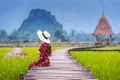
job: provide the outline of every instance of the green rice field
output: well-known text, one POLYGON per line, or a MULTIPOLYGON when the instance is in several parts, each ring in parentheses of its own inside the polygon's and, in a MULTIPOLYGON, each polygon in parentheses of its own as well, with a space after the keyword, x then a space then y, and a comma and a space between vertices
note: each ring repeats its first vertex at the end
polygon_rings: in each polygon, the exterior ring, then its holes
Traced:
MULTIPOLYGON (((91 67, 91 71, 95 76, 98 80, 119 80, 120 78, 120 52, 116 51, 101 51, 103 52, 99 51, 71 51, 70 53, 81 65, 85 67, 89 66, 91 67)), ((20 73, 22 72, 27 73, 29 64, 34 61, 39 59, 38 50, 38 48, 36 47, 29 48, 25 47, 27 48, 23 48, 22 47, 23 51, 28 55, 24 57, 12 57, 6 58, 2 57, 7 53, 9 52, 14 48, 0 48, 0 80, 20 80, 19 77, 20 73)), ((101 48, 93 48, 89 50, 120 50, 120 47, 105 47, 101 48)), ((63 47, 53 47, 52 50, 58 49, 61 48, 65 48, 63 47)))
MULTIPOLYGON (((81 65, 85 67, 89 66, 91 70, 91 71, 95 76, 98 80, 120 80, 120 52, 118 51, 71 51, 70 53, 81 65)), ((89 50, 120 50, 120 47, 105 47, 101 48, 93 48, 89 50)))
MULTIPOLYGON (((20 77, 20 73, 25 72, 23 73, 27 73, 29 64, 34 61, 39 59, 38 50, 38 48, 34 47, 36 48, 31 47, 33 48, 25 48, 21 49, 28 55, 24 57, 14 57, 4 58, 4 55, 12 50, 14 48, 0 48, 0 80, 20 80, 19 77, 20 79, 19 75, 20 77)), ((52 50, 53 50, 60 48, 64 48, 62 47, 53 47, 52 50)))

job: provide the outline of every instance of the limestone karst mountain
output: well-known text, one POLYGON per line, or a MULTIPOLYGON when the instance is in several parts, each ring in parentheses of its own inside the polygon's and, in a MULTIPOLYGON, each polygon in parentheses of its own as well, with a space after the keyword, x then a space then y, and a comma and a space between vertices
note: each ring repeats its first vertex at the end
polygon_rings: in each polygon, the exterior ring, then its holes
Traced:
POLYGON ((54 36, 54 32, 58 29, 62 29, 63 28, 62 24, 59 23, 54 15, 52 15, 50 11, 47 11, 43 9, 32 9, 29 14, 28 18, 26 18, 23 22, 21 26, 18 30, 20 32, 27 32, 31 34, 33 36, 35 36, 38 29, 42 30, 42 31, 46 30, 53 36, 54 36))

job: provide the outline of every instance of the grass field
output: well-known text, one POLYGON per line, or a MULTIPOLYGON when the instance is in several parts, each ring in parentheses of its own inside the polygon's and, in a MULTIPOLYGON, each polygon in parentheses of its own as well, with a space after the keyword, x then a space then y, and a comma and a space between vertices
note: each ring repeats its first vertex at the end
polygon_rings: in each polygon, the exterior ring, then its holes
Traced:
MULTIPOLYGON (((19 76, 21 72, 27 73, 28 67, 30 63, 34 61, 39 59, 38 50, 38 48, 32 48, 34 47, 30 48, 23 48, 23 51, 28 55, 25 57, 13 57, 5 58, 3 57, 4 55, 12 50, 12 48, 0 48, 0 80, 19 80, 19 76)), ((52 50, 54 50, 60 48, 64 48, 62 47, 53 47, 52 50)))
MULTIPOLYGON (((71 54, 81 65, 85 67, 90 66, 91 70, 91 72, 95 75, 97 79, 102 80, 120 80, 120 52, 117 52, 113 51, 115 52, 109 51, 102 52, 100 51, 72 51, 70 52, 71 54)), ((99 50, 109 50, 113 49, 111 50, 117 49, 117 50, 119 49, 120 51, 120 47, 107 47, 103 48, 94 48, 92 49, 99 50)))

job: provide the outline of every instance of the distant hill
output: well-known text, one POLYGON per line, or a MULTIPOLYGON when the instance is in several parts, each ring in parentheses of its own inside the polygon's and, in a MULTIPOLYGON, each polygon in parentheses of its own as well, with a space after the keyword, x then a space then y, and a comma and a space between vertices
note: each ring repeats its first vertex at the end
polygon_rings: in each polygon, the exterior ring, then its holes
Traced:
MULTIPOLYGON (((74 30, 71 30, 70 33, 67 33, 67 32, 63 30, 63 28, 62 24, 59 23, 54 15, 52 15, 50 11, 47 11, 43 9, 32 9, 29 13, 28 17, 25 19, 24 20, 19 29, 18 30, 14 30, 9 36, 5 30, 0 30, 0 43, 5 43, 12 42, 12 43, 17 41, 24 42, 32 42, 39 41, 39 40, 36 33, 39 29, 43 31, 46 30, 51 34, 51 38, 50 40, 54 42, 61 42, 59 41, 64 42, 64 41, 67 42, 93 42, 95 41, 95 37, 92 34, 92 33, 89 34, 85 32, 78 32, 74 30)), ((120 33, 116 34, 114 34, 113 37, 113 41, 116 42, 120 42, 120 33)), ((103 40, 105 41, 108 40, 108 36, 107 38, 103 40)))
POLYGON ((53 36, 55 31, 58 29, 63 29, 63 28, 62 24, 59 23, 54 15, 52 15, 50 11, 47 11, 43 9, 32 9, 29 14, 28 18, 24 20, 21 26, 18 30, 18 32, 27 32, 31 34, 32 36, 36 35, 37 30, 39 30, 39 29, 43 31, 46 30, 53 36))

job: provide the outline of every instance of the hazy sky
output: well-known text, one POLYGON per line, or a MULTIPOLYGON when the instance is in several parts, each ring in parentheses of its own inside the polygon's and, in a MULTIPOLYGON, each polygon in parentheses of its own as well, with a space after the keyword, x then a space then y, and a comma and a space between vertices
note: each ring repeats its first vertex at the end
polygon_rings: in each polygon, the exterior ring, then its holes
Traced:
POLYGON ((48 11, 51 11, 51 14, 56 16, 58 23, 59 21, 62 25, 63 23, 63 29, 69 32, 72 30, 70 29, 75 29, 76 31, 81 32, 93 33, 94 30, 99 20, 102 15, 103 11, 112 28, 114 33, 119 33, 120 31, 120 0, 0 0, 0 29, 4 29, 8 32, 12 32, 14 29, 18 29, 22 23, 23 20, 27 18, 29 13, 31 9, 35 9, 37 8, 44 9, 48 11))

